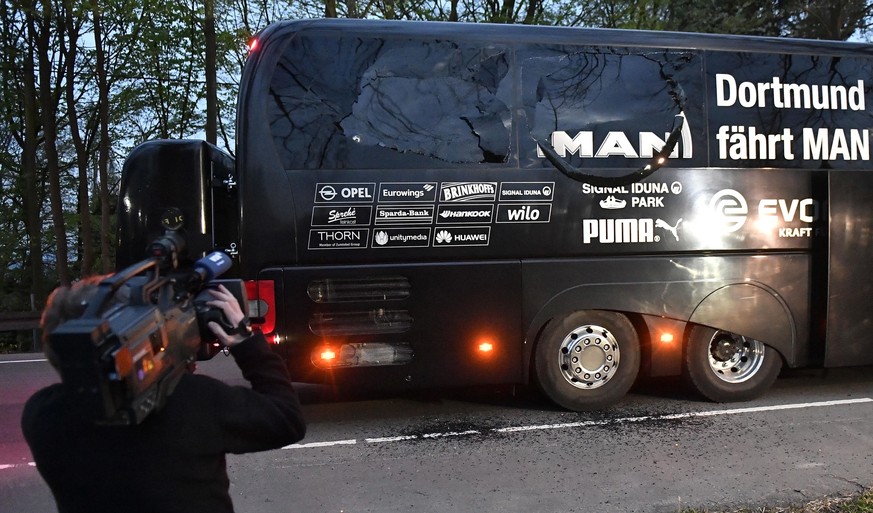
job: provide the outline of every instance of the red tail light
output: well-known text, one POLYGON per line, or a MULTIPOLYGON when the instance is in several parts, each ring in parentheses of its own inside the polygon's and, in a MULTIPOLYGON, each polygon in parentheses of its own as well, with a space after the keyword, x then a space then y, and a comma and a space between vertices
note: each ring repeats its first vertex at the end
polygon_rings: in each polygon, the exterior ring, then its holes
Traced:
POLYGON ((275 283, 271 280, 254 280, 245 282, 249 305, 249 315, 252 322, 252 326, 260 329, 269 340, 274 340, 268 336, 275 331, 276 325, 276 316, 275 283))

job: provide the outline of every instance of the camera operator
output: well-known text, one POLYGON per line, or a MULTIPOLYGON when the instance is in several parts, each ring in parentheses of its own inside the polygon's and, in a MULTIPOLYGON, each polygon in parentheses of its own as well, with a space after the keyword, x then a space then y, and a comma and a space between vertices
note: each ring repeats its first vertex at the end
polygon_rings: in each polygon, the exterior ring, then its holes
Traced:
MULTIPOLYGON (((305 425, 299 402, 282 359, 270 350, 262 333, 243 331, 245 317, 236 299, 223 285, 211 290, 212 300, 208 304, 220 309, 233 326, 240 326, 239 332, 228 333, 213 321, 208 326, 227 347, 251 387, 231 386, 210 377, 188 373, 182 377, 163 408, 151 414, 139 424, 130 426, 99 426, 85 412, 80 397, 61 383, 41 389, 27 402, 22 417, 22 429, 39 471, 51 489, 60 512, 233 512, 225 455, 270 450, 294 443, 304 437, 305 425)), ((65 321, 82 315, 99 282, 100 277, 81 281, 68 288, 63 286, 52 293, 41 321, 47 358, 57 370, 59 363, 47 335, 65 321)))

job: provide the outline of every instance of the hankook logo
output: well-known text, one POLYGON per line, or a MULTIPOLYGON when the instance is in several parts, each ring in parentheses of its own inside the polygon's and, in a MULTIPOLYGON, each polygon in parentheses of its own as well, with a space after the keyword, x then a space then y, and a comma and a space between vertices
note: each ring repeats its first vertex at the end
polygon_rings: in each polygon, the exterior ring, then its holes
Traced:
POLYGON ((742 194, 735 190, 731 189, 723 189, 715 194, 709 202, 709 210, 720 224, 724 231, 729 232, 734 232, 740 229, 744 224, 747 218, 749 212, 746 200, 742 194))

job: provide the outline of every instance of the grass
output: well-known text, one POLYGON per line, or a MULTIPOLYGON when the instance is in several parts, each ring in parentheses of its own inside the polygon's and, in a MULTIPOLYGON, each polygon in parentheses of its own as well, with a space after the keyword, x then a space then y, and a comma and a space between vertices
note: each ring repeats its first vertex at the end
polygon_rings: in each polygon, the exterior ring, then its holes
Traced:
POLYGON ((813 501, 801 506, 748 508, 728 511, 702 509, 683 509, 680 513, 873 513, 873 487, 861 493, 843 497, 831 497, 813 501))

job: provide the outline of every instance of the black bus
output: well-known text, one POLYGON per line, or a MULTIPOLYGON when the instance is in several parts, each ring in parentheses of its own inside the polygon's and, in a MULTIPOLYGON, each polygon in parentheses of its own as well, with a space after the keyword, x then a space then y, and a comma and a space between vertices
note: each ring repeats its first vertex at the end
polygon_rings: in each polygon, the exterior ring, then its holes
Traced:
POLYGON ((253 315, 300 381, 399 388, 535 382, 559 405, 576 410, 604 407, 622 398, 639 376, 684 376, 705 397, 715 401, 743 401, 764 393, 783 368, 872 364, 873 166, 871 162, 873 47, 865 44, 677 33, 524 26, 358 20, 309 20, 278 23, 263 31, 247 61, 239 94, 235 158, 202 141, 154 141, 137 146, 125 163, 119 219, 119 266, 138 260, 147 242, 161 233, 166 212, 182 212, 192 254, 222 249, 234 258, 234 274, 247 281, 253 315))

